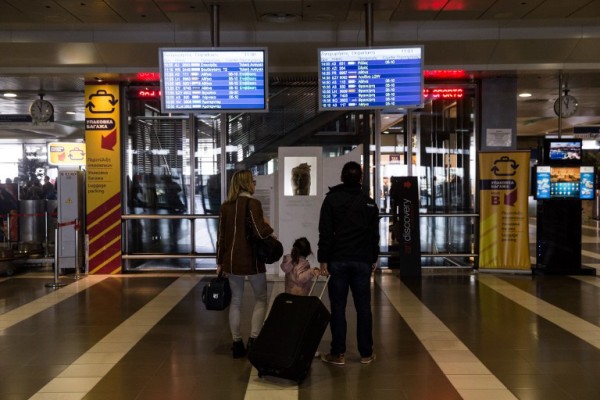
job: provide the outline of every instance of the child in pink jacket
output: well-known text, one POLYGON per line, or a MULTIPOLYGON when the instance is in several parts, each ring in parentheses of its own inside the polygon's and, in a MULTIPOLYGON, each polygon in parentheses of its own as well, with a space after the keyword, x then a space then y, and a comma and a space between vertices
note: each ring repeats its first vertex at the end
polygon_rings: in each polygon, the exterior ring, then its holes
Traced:
POLYGON ((280 266, 285 273, 285 292, 291 294, 307 296, 312 286, 312 280, 319 275, 319 268, 310 268, 310 262, 306 259, 312 252, 309 241, 304 237, 296 239, 292 247, 291 254, 285 254, 280 266))

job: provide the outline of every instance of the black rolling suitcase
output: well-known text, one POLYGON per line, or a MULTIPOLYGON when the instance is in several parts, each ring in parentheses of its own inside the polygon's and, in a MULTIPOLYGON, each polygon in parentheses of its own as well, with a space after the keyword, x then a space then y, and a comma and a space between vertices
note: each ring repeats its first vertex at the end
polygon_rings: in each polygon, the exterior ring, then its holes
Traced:
POLYGON ((330 319, 330 313, 322 302, 321 298, 327 285, 325 284, 320 296, 301 296, 284 293, 279 294, 275 299, 268 316, 260 332, 248 354, 248 359, 257 370, 259 377, 267 375, 293 380, 300 384, 306 376, 330 319))

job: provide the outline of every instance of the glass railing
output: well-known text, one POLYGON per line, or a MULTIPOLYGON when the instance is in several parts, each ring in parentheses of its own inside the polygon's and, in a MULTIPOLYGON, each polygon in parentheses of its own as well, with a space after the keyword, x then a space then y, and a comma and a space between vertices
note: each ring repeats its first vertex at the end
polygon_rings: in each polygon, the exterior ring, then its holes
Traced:
MULTIPOLYGON (((218 215, 195 214, 197 215, 136 214, 122 216, 124 250, 122 256, 125 263, 125 271, 165 269, 164 270, 178 269, 191 270, 214 269, 215 264, 218 222, 218 215)), ((426 213, 420 215, 420 238, 422 267, 460 267, 471 268, 476 266, 476 238, 479 215, 474 213, 426 213)), ((382 213, 380 221, 380 267, 388 268, 390 258, 399 254, 393 250, 395 244, 392 235, 391 214, 382 213)))

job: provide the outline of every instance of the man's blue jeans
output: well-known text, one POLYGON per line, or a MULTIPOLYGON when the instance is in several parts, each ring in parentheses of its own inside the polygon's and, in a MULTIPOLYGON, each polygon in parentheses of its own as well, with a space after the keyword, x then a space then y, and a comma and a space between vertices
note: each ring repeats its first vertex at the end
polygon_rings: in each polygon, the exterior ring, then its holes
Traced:
POLYGON ((372 356, 373 347, 370 276, 372 272, 371 265, 363 262, 330 262, 327 267, 331 276, 328 285, 331 313, 330 329, 332 334, 331 351, 333 355, 341 354, 346 352, 346 341, 347 325, 345 312, 349 290, 351 290, 357 315, 357 335, 358 349, 361 357, 372 356))

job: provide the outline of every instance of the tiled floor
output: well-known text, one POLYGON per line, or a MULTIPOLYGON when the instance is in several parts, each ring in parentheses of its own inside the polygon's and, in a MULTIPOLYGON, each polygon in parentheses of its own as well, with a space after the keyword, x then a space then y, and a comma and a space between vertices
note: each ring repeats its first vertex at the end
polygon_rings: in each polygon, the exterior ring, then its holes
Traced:
MULTIPOLYGON (((306 380, 299 386, 290 381, 259 377, 246 359, 231 359, 227 312, 206 311, 199 298, 209 276, 200 274, 141 274, 114 276, 89 276, 77 281, 60 278, 70 284, 55 291, 44 286, 53 279, 48 272, 34 272, 0 279, 0 400, 27 399, 145 399, 374 399, 475 399, 480 400, 513 399, 575 400, 600 398, 600 278, 593 276, 533 276, 526 274, 459 273, 426 274, 420 280, 402 280, 390 271, 376 274, 373 280, 374 331, 377 359, 372 365, 360 365, 353 335, 354 316, 350 311, 347 362, 344 367, 329 366, 315 360, 306 380)), ((593 224, 584 226, 583 261, 594 268, 600 263, 599 230, 593 224)), ((273 277, 269 283, 270 299, 283 290, 281 279, 273 277)), ((329 331, 321 341, 320 351, 328 351, 329 331)), ((250 302, 243 323, 247 334, 250 302)))

